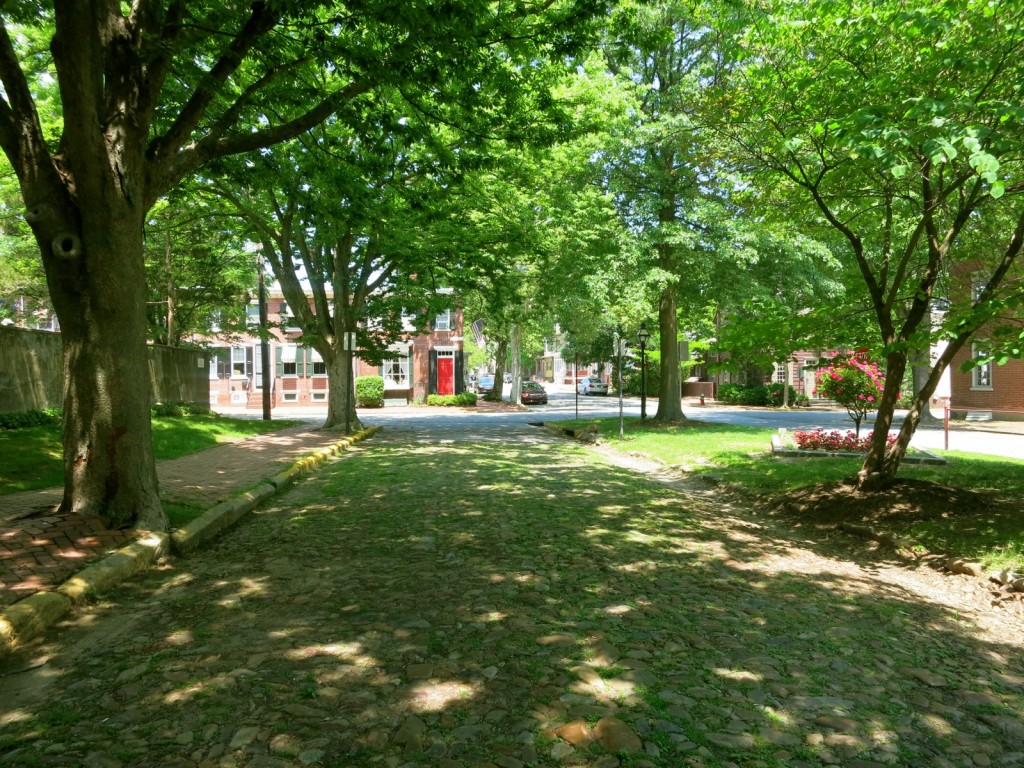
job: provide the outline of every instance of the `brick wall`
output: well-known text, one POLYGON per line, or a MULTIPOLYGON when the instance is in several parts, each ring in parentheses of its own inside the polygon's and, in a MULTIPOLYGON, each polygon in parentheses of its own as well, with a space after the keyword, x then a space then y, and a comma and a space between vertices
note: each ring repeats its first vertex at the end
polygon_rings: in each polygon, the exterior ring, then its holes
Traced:
MULTIPOLYGON (((973 386, 973 371, 962 372, 959 367, 971 357, 970 345, 957 353, 950 367, 951 389, 951 404, 954 409, 961 408, 975 410, 992 410, 1007 409, 1024 411, 1024 360, 1011 360, 1003 365, 993 365, 991 375, 992 389, 980 389, 973 386)), ((1013 414, 993 414, 998 418, 1010 420, 1013 414)), ((1024 414, 1017 414, 1016 419, 1024 418, 1024 414)))

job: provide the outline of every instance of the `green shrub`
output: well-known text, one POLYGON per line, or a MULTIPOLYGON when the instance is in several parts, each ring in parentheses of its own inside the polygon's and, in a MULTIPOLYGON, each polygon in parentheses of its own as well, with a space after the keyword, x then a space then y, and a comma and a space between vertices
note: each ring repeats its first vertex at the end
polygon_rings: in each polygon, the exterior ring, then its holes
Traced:
POLYGON ((432 406, 475 406, 477 403, 477 394, 472 392, 465 392, 455 395, 444 395, 432 394, 427 397, 427 405, 432 406))
POLYGON ((382 376, 363 376, 355 378, 355 388, 357 401, 360 407, 382 407, 384 399, 384 382, 382 376))
POLYGON ((158 403, 152 406, 151 410, 153 417, 182 417, 186 415, 187 411, 183 404, 179 403, 158 403))
POLYGON ((5 413, 0 413, 0 430, 13 430, 41 426, 60 425, 62 420, 62 410, 58 408, 47 408, 43 409, 33 409, 25 411, 5 413))
POLYGON ((152 416, 157 417, 181 417, 196 414, 200 415, 209 413, 209 405, 198 403, 174 402, 158 403, 152 406, 151 411, 152 416))
MULTIPOLYGON (((783 385, 780 381, 772 384, 768 388, 768 404, 775 407, 779 407, 783 405, 783 385)), ((789 405, 795 405, 798 396, 795 389, 789 385, 789 396, 787 401, 789 405)))
MULTIPOLYGON (((747 386, 730 383, 725 383, 718 386, 717 399, 730 404, 752 406, 767 406, 770 402, 770 391, 768 386, 747 386)), ((781 384, 779 391, 781 403, 781 384)))

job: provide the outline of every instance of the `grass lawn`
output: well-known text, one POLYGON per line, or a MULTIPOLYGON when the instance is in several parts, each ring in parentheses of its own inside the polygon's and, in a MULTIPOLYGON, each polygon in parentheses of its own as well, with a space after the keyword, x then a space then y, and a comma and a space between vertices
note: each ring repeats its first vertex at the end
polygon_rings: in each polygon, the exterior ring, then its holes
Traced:
MULTIPOLYGON (((909 482, 897 505, 891 497, 879 497, 878 507, 893 503, 893 508, 866 515, 850 505, 851 523, 867 522, 915 539, 931 551, 944 552, 981 561, 987 568, 1010 568, 1024 573, 1024 519, 1015 508, 1024 496, 1024 461, 948 450, 942 453, 950 462, 944 466, 902 464, 898 477, 909 482), (909 502, 905 495, 933 483, 943 488, 909 502), (968 492, 964 498, 944 503, 944 489, 968 492)), ((618 418, 567 422, 579 426, 596 423, 606 444, 623 451, 643 453, 688 472, 713 474, 722 481, 743 486, 764 504, 826 484, 834 484, 856 474, 861 462, 855 458, 780 458, 769 453, 773 430, 694 421, 675 426, 662 426, 634 419, 626 420, 624 439, 619 439, 618 418)), ((835 504, 834 494, 828 503, 835 504)))
MULTIPOLYGON (((0 431, 0 495, 62 485, 63 479, 60 426, 46 426, 0 431)), ((209 414, 198 414, 179 417, 153 417, 154 450, 158 461, 190 454, 221 443, 278 430, 301 423, 297 421, 280 421, 244 420, 209 414)))

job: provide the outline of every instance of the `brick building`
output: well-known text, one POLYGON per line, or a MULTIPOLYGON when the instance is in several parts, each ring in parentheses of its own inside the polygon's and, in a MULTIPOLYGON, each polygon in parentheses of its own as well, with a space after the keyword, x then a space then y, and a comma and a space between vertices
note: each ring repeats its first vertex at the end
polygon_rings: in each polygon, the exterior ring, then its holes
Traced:
POLYGON ((981 352, 980 344, 976 343, 959 351, 950 366, 951 390, 950 403, 955 415, 963 416, 963 411, 975 411, 990 412, 996 420, 1024 420, 1024 360, 1011 360, 1003 365, 986 364, 978 366, 966 372, 960 371, 960 366, 981 352))
MULTIPOLYGON (((450 394, 464 391, 462 328, 462 311, 454 308, 441 313, 433 319, 428 333, 416 333, 411 323, 406 324, 407 336, 389 348, 393 355, 378 366, 356 359, 353 372, 355 376, 380 375, 384 378, 386 404, 397 405, 425 399, 428 394, 450 394)), ((279 289, 275 286, 268 290, 268 325, 271 333, 270 350, 271 373, 269 380, 272 406, 326 406, 329 388, 326 364, 316 350, 301 342, 302 330, 290 320, 293 316, 279 289)), ((230 343, 211 342, 209 370, 211 407, 231 405, 257 409, 262 408, 262 389, 264 381, 259 337, 256 331, 259 321, 258 305, 255 301, 247 307, 247 324, 253 332, 231 339, 230 343)))

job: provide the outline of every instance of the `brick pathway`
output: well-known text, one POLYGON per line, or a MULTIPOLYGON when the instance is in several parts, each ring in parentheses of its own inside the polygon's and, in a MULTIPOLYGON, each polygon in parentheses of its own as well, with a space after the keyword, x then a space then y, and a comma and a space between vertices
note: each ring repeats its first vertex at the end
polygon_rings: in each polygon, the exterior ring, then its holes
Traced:
MULTIPOLYGON (((60 488, 0 496, 0 610, 38 591, 58 585, 84 566, 129 540, 134 532, 105 530, 102 518, 56 514, 62 493, 60 488)), ((274 474, 304 455, 337 441, 342 436, 336 432, 320 432, 307 424, 218 446, 187 456, 158 463, 158 473, 163 501, 196 502, 212 506, 274 474)))

